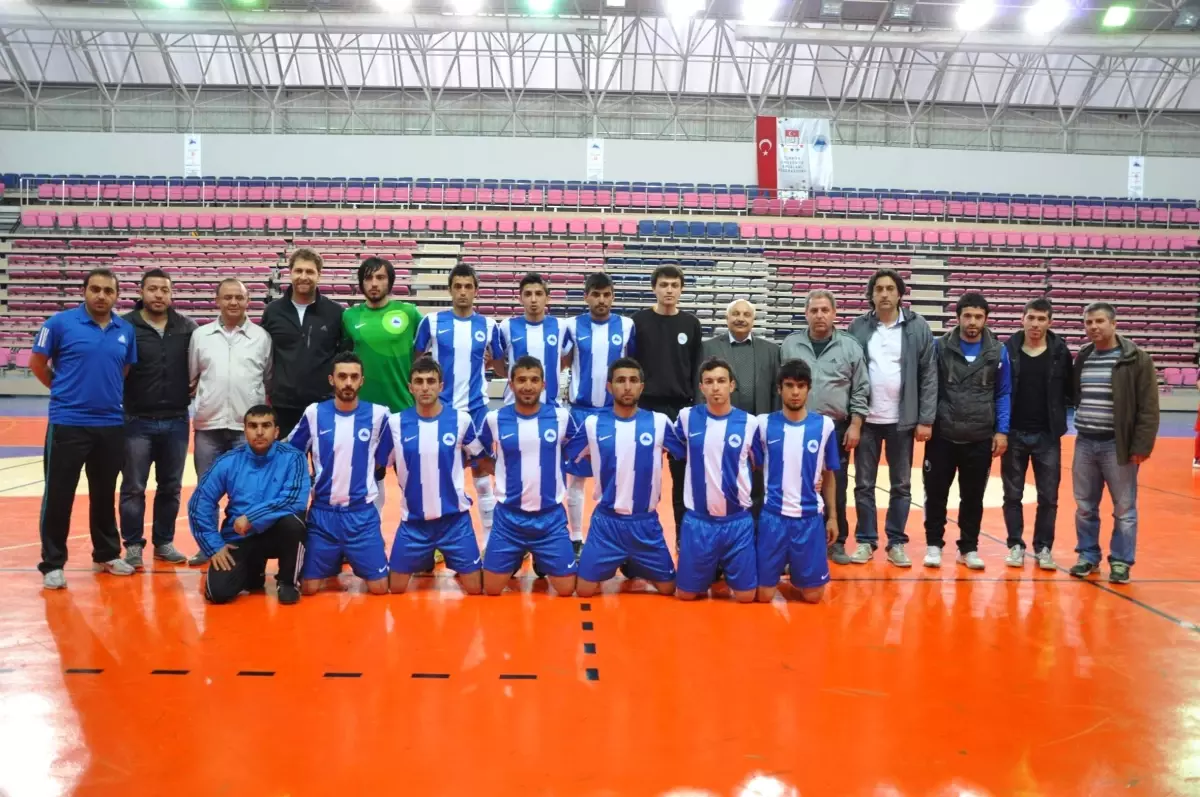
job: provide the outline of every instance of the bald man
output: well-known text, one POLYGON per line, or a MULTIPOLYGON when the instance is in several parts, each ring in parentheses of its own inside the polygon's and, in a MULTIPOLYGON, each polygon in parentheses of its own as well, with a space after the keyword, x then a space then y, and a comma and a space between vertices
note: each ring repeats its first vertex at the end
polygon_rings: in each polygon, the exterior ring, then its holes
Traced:
MULTIPOLYGON (((731 302, 726 311, 727 330, 703 342, 703 358, 716 357, 730 363, 736 384, 730 400, 733 406, 753 415, 769 414, 779 408, 779 396, 776 385, 781 359, 779 345, 753 332, 756 311, 754 305, 742 298, 731 302)), ((763 501, 762 470, 752 470, 752 510, 756 517, 763 501)))

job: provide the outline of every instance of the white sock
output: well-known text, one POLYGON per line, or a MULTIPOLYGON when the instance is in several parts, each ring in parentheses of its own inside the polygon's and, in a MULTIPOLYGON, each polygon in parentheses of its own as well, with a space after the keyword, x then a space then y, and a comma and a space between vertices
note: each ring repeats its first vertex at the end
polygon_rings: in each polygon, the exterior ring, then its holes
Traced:
POLYGON ((583 519, 584 497, 586 478, 568 474, 566 501, 570 539, 574 541, 583 541, 583 519))
POLYGON ((485 544, 490 534, 493 521, 493 514, 496 502, 492 488, 492 482, 489 475, 475 478, 475 486, 478 499, 485 544))

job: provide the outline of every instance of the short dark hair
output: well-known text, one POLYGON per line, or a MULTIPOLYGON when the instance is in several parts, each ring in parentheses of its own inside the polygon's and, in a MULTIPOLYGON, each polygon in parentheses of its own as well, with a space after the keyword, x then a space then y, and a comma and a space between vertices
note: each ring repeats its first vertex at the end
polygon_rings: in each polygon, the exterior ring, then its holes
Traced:
POLYGON ((549 290, 548 283, 540 273, 536 272, 527 272, 520 282, 518 290, 518 295, 522 294, 524 288, 528 285, 540 285, 547 294, 549 290))
POLYGON ((607 381, 611 382, 616 371, 620 369, 634 369, 638 372, 639 380, 644 382, 645 378, 643 369, 638 361, 630 357, 622 357, 615 360, 610 364, 607 375, 607 381))
POLYGON ((808 363, 800 359, 790 359, 783 362, 780 366, 777 378, 777 387, 782 388, 784 380, 790 380, 812 386, 812 375, 811 368, 808 363))
POLYGON ((412 364, 410 370, 410 381, 412 376, 418 373, 435 373, 440 381, 443 379, 443 372, 438 362, 431 356, 425 355, 415 360, 412 364))
POLYGON ((980 292, 968 292, 963 294, 957 302, 955 315, 960 317, 964 309, 973 308, 982 309, 984 313, 985 317, 989 314, 990 308, 986 299, 980 292))
POLYGON ((595 290, 603 290, 607 288, 614 288, 614 283, 610 276, 604 271, 590 273, 586 278, 584 287, 585 295, 595 290))
POLYGON ((529 355, 525 355, 516 359, 510 371, 510 379, 519 369, 536 369, 539 373, 540 377, 544 379, 545 375, 545 370, 542 362, 535 357, 529 355))
POLYGON ((669 279, 673 278, 679 280, 682 287, 685 279, 683 271, 676 265, 672 264, 665 264, 657 267, 653 272, 651 278, 651 288, 655 287, 659 279, 665 278, 669 279))
POLYGON ((322 271, 324 263, 322 256, 313 249, 305 247, 300 247, 293 251, 288 258, 287 264, 289 272, 293 268, 296 261, 301 260, 312 262, 316 267, 319 274, 322 271))
POLYGON ((91 269, 86 275, 83 281, 83 288, 86 290, 90 282, 93 277, 102 277, 107 278, 113 281, 115 286, 119 289, 119 281, 112 269, 100 267, 91 269))
POLYGON ((1048 317, 1053 318, 1053 306, 1051 301, 1047 298, 1043 296, 1031 299, 1025 304, 1022 315, 1031 311, 1042 312, 1046 313, 1048 317))
POLYGON ((351 351, 344 351, 338 353, 333 359, 331 367, 331 373, 335 372, 338 365, 345 364, 357 364, 362 371, 363 369, 363 363, 361 358, 355 353, 351 351))
POLYGON ((473 267, 464 263, 459 263, 450 270, 447 280, 447 288, 452 287, 455 277, 468 277, 472 280, 476 288, 478 288, 479 282, 478 275, 473 267))
POLYGON ((141 287, 144 288, 148 280, 157 278, 166 279, 170 284, 172 281, 171 277, 162 268, 152 268, 145 271, 141 278, 141 287))
POLYGON ((265 404, 258 404, 249 408, 243 416, 243 423, 248 422, 249 418, 253 416, 270 416, 275 423, 278 424, 278 416, 276 411, 272 406, 265 404))
POLYGON ((891 278, 897 287, 898 295, 902 297, 906 295, 907 289, 906 284, 902 276, 895 269, 885 268, 881 268, 874 272, 868 282, 866 290, 866 297, 873 309, 873 292, 877 281, 881 278, 891 278))
POLYGON ((732 367, 726 360, 718 357, 710 357, 703 361, 700 367, 699 374, 702 380, 703 376, 708 372, 720 368, 724 368, 732 381, 734 379, 732 367))
POLYGON ((1085 307, 1084 314, 1084 318, 1094 312, 1104 312, 1108 317, 1110 321, 1115 321, 1116 317, 1115 309, 1113 305, 1107 302, 1101 301, 1097 301, 1089 304, 1085 307))
POLYGON ((394 267, 390 260, 380 257, 372 256, 366 258, 361 262, 357 272, 357 280, 360 291, 362 292, 365 279, 371 276, 376 272, 382 269, 386 272, 388 280, 388 290, 391 291, 394 286, 396 276, 394 267))

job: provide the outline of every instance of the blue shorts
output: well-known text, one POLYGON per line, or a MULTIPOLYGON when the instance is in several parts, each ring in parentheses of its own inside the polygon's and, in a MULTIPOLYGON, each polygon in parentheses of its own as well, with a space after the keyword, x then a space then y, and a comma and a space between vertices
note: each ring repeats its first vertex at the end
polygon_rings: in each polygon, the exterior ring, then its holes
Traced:
POLYGON ((431 569, 435 548, 443 553, 447 567, 459 574, 475 573, 483 567, 469 511, 459 512, 433 520, 411 518, 401 523, 396 533, 389 562, 390 569, 394 572, 411 574, 431 569))
POLYGON ((512 573, 520 566, 526 553, 532 553, 537 571, 555 577, 574 575, 578 568, 568 532, 566 512, 561 504, 541 512, 526 512, 497 503, 493 519, 493 527, 484 557, 483 566, 486 571, 497 573, 512 573))
POLYGON ((324 508, 313 505, 309 510, 307 517, 307 538, 301 575, 304 581, 334 577, 340 572, 343 555, 348 560, 355 574, 364 580, 373 581, 388 577, 388 565, 379 514, 373 505, 350 510, 324 508))
POLYGON ((753 516, 747 509, 734 515, 725 517, 713 517, 689 511, 685 514, 680 529, 680 541, 677 585, 679 590, 691 593, 705 593, 715 579, 718 566, 724 571, 726 582, 731 589, 738 591, 754 590, 757 585, 755 549, 755 529, 753 516))
POLYGON ((612 578, 620 565, 629 560, 633 572, 637 577, 656 582, 674 581, 676 574, 672 558, 664 538, 664 533, 657 513, 621 515, 597 509, 592 513, 587 539, 580 557, 578 574, 581 579, 598 583, 612 578))
POLYGON ((790 580, 793 585, 800 588, 813 588, 822 586, 830 580, 826 543, 825 518, 821 515, 812 515, 799 518, 787 517, 763 510, 759 517, 756 543, 758 586, 773 588, 778 585, 786 563, 790 569, 790 580))
MULTIPOLYGON (((572 406, 570 410, 570 429, 582 429, 586 419, 601 412, 610 411, 606 408, 598 409, 572 406)), ((577 462, 568 461, 564 457, 563 466, 564 473, 581 478, 593 477, 592 464, 590 458, 577 462)))

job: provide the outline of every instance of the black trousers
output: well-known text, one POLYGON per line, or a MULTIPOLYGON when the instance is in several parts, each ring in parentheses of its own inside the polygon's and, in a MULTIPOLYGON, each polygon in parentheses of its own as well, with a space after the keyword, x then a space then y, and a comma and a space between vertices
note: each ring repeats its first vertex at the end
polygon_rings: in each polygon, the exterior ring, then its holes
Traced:
POLYGON ((957 472, 960 498, 957 522, 959 527, 958 551, 963 554, 977 551, 983 510, 983 499, 990 473, 992 457, 992 439, 969 443, 954 443, 935 436, 926 444, 924 466, 926 545, 943 548, 949 490, 957 472))
POLYGON ((850 421, 837 421, 834 426, 840 466, 835 475, 835 504, 837 515, 838 532, 836 542, 844 544, 847 540, 849 535, 848 519, 846 514, 848 482, 848 472, 851 459, 851 455, 844 447, 845 434, 850 421))
POLYGON ((279 439, 282 440, 287 437, 299 422, 306 408, 304 407, 296 408, 273 406, 278 420, 279 435, 279 439))
MULTIPOLYGON (((686 461, 668 457, 668 465, 672 483, 672 501, 676 532, 676 543, 678 547, 678 533, 681 526, 685 511, 684 500, 684 486, 686 475, 686 461)), ((673 402, 669 403, 643 397, 639 404, 640 408, 662 413, 668 416, 673 423, 676 419, 680 410, 691 404, 673 402)))
POLYGON ((93 549, 93 562, 106 562, 120 557, 121 541, 117 527, 115 504, 117 478, 122 469, 125 455, 125 426, 83 427, 50 424, 47 431, 43 464, 45 480, 40 529, 42 560, 38 567, 43 574, 63 568, 67 561, 67 544, 75 495, 81 472, 87 472, 90 508, 89 525, 93 549))
POLYGON ((205 581, 205 597, 213 603, 222 604, 234 600, 242 590, 260 587, 263 569, 267 559, 279 559, 277 583, 298 586, 303 557, 306 526, 304 519, 294 514, 283 517, 262 533, 250 535, 235 544, 236 548, 231 553, 235 563, 231 570, 217 570, 210 564, 205 581))

